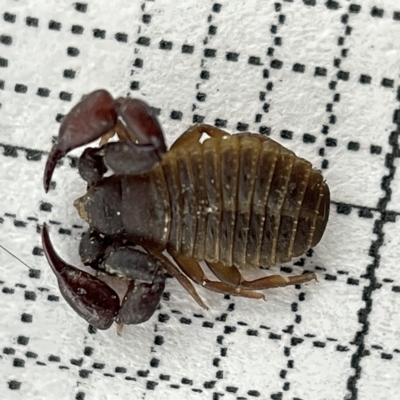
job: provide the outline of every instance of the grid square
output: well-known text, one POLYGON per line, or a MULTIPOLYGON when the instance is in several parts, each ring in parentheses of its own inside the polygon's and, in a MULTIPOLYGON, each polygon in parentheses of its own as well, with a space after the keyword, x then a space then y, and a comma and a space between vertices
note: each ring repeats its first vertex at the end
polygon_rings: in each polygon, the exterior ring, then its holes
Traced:
POLYGON ((375 350, 371 350, 371 355, 365 357, 361 360, 362 374, 358 383, 358 390, 359 398, 383 399, 395 399, 398 395, 398 378, 400 371, 399 355, 397 353, 392 360, 385 360, 380 357, 380 352, 375 350))
POLYGON ((343 352, 336 351, 337 342, 327 342, 326 347, 322 349, 317 347, 313 346, 312 341, 308 339, 303 343, 291 349, 291 357, 295 359, 294 365, 293 369, 288 370, 288 378, 291 382, 291 390, 290 395, 294 398, 307 399, 310 393, 314 393, 313 397, 320 399, 330 399, 335 400, 344 399, 346 394, 346 386, 344 383, 347 377, 352 371, 350 359, 355 346, 348 346, 349 351, 343 352), (322 356, 329 351, 329 357, 322 356), (318 382, 314 379, 317 374, 319 377, 318 382), (320 385, 321 380, 324 384, 320 385), (307 371, 306 375, 303 371, 307 371))
POLYGON ((400 51, 400 43, 389 38, 400 37, 400 25, 392 20, 384 18, 373 18, 366 13, 361 12, 357 17, 351 18, 352 33, 349 39, 349 45, 351 45, 351 55, 347 61, 356 60, 358 65, 354 66, 355 72, 368 74, 372 71, 380 74, 374 78, 380 82, 382 78, 394 78, 393 73, 393 67, 399 63, 400 51), (369 33, 365 36, 365 26, 368 26, 369 33), (384 64, 381 60, 385 60, 384 64))
POLYGON ((338 14, 326 8, 324 2, 317 2, 315 7, 306 7, 300 2, 294 2, 285 5, 286 24, 279 30, 284 39, 284 45, 279 48, 279 56, 291 65, 297 62, 305 64, 310 70, 319 67, 331 68, 332 61, 338 52, 337 42, 338 38, 343 32, 337 28, 342 26, 335 23, 338 18, 338 14))

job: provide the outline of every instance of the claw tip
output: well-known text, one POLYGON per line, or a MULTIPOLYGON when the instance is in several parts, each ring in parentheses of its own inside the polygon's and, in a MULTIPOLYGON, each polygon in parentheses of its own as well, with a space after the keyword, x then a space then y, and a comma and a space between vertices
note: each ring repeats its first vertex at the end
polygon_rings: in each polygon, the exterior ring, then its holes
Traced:
POLYGON ((43 182, 44 189, 47 194, 48 191, 50 186, 52 175, 58 160, 64 155, 64 153, 58 149, 58 145, 56 143, 52 148, 49 154, 44 171, 43 182))

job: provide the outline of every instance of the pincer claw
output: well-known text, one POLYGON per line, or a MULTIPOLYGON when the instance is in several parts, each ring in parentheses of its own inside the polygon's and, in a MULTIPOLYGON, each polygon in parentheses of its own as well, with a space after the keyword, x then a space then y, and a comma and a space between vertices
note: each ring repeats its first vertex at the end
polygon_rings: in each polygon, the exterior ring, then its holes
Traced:
POLYGON ((65 118, 60 126, 58 140, 51 150, 46 163, 43 181, 44 188, 47 193, 49 188, 53 172, 58 160, 64 156, 71 150, 91 142, 99 138, 115 126, 118 116, 115 107, 115 101, 107 91, 102 89, 92 92, 74 107, 65 118))
POLYGON ((42 228, 42 242, 45 255, 52 269, 56 276, 60 290, 64 298, 73 309, 79 315, 92 325, 98 329, 108 329, 113 323, 117 315, 120 308, 120 301, 117 293, 104 282, 90 274, 66 263, 56 253, 50 241, 47 225, 45 223, 42 228))

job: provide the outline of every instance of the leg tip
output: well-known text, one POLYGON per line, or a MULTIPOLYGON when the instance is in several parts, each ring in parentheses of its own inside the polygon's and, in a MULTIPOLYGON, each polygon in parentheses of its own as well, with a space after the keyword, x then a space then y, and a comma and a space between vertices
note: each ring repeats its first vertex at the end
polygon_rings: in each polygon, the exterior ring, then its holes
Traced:
POLYGON ((116 330, 117 336, 122 337, 122 336, 124 325, 123 323, 117 323, 116 328, 116 330))

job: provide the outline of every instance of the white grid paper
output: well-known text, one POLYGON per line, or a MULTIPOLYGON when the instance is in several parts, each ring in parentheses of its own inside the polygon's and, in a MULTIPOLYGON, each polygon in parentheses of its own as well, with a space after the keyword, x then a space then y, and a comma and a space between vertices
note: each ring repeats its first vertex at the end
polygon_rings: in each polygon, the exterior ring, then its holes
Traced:
POLYGON ((125 1, 52 2, 3 0, 0 4, 0 185, 0 243, 35 270, 31 271, 0 248, 0 391, 4 399, 253 399, 395 399, 399 390, 399 317, 400 276, 398 271, 400 194, 398 175, 400 108, 400 5, 396 0, 346 1, 297 0, 269 1, 125 1), (321 168, 332 192, 331 218, 322 242, 310 253, 284 266, 299 274, 304 269, 317 271, 320 283, 266 291, 267 303, 227 297, 197 288, 212 310, 204 313, 175 281, 169 280, 160 308, 148 323, 126 328, 122 338, 117 337, 114 329, 92 333, 60 296, 56 281, 41 252, 39 226, 48 221, 56 251, 71 264, 80 265, 77 247, 85 227, 71 204, 86 188, 73 166, 82 149, 74 150, 53 175, 57 188, 46 195, 41 187, 44 163, 61 118, 86 93, 101 87, 115 94, 143 98, 160 111, 160 118, 169 144, 193 122, 217 124, 230 131, 247 130, 267 134, 321 168))

